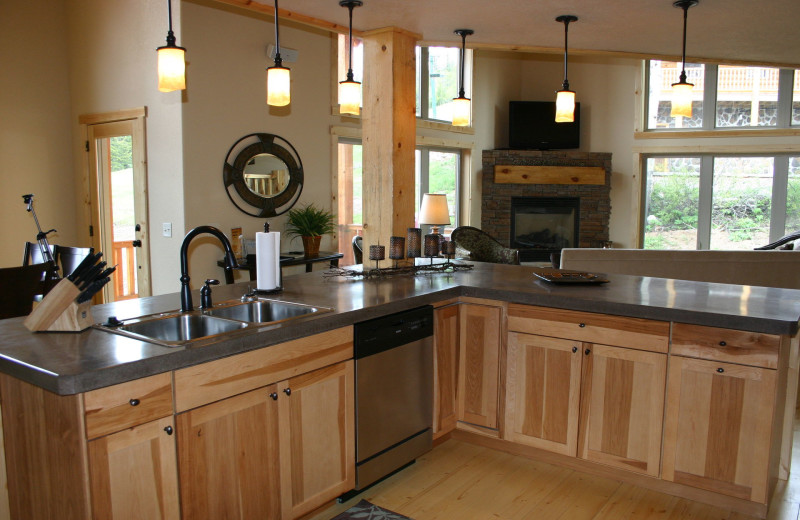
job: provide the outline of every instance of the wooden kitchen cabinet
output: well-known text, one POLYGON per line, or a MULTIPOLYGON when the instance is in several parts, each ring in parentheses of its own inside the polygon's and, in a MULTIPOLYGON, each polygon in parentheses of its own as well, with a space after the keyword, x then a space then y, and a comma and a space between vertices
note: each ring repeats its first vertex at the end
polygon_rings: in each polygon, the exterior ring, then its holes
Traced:
POLYGON ((671 356, 667 392, 662 479, 760 503, 767 503, 769 463, 776 390, 776 370, 717 361, 671 356))
POLYGON ((180 519, 173 420, 170 416, 90 441, 88 445, 89 465, 91 480, 92 511, 94 519, 135 520, 143 518, 157 520, 180 519))
POLYGON ((177 416, 179 463, 183 518, 293 519, 310 511, 354 487, 355 462, 353 361, 349 361, 323 368, 194 409, 177 416))
POLYGON ((509 308, 509 325, 506 379, 504 439, 558 453, 654 476, 659 475, 663 410, 669 324, 624 318, 615 321, 612 317, 573 311, 556 312, 552 310, 512 304, 509 308), (608 345, 587 341, 594 336, 615 343, 608 345))
POLYGON ((503 307, 469 303, 461 303, 459 311, 459 352, 457 396, 457 417, 459 421, 494 430, 498 428, 499 383, 499 368, 502 337, 501 332, 503 307))
POLYGON ((457 403, 456 396, 459 340, 459 306, 457 302, 434 309, 434 379, 433 430, 435 439, 454 430, 457 422, 457 403))

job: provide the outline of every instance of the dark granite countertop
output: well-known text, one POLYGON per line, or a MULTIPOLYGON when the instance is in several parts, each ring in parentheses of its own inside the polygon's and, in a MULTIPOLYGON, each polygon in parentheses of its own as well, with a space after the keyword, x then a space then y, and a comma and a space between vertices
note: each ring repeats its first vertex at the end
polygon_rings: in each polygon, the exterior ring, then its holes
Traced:
MULTIPOLYGON (((800 315, 800 290, 730 285, 608 274, 609 283, 596 285, 555 285, 539 280, 532 275, 533 267, 476 263, 473 270, 456 273, 390 277, 366 280, 327 276, 321 271, 284 277, 284 291, 273 299, 333 308, 333 311, 261 328, 248 334, 234 335, 202 346, 169 348, 94 329, 78 333, 31 333, 22 325, 23 317, 0 321, 0 371, 62 395, 78 393, 196 364, 349 325, 367 319, 460 296, 466 296, 608 314, 738 329, 755 332, 795 335, 800 315)), ((174 310, 180 307, 180 296, 176 293, 96 306, 92 308, 94 322, 102 322, 112 315, 122 320, 145 314, 174 310)), ((215 303, 238 298, 248 291, 253 281, 218 287, 212 291, 215 303)), ((198 291, 194 291, 194 301, 199 302, 198 291)))

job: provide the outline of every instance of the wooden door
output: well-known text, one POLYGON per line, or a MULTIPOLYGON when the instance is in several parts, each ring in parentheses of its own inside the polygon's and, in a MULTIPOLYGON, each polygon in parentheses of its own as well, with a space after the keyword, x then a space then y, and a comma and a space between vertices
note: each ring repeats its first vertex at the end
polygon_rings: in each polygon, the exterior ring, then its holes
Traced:
POLYGON ((666 354, 584 343, 581 391, 581 413, 578 452, 578 456, 585 459, 658 477, 660 468, 661 442, 666 370, 666 354))
POLYGON ((776 370, 672 356, 667 388, 667 409, 665 418, 664 454, 662 478, 668 480, 760 503, 766 503, 768 464, 775 395, 776 370))
POLYGON ((173 422, 171 416, 90 441, 88 447, 90 466, 93 517, 97 519, 128 519, 135 520, 143 518, 158 520, 179 519, 178 481, 173 422))
POLYGON ((248 520, 253 519, 275 520, 280 519, 278 403, 269 396, 277 397, 277 385, 271 385, 188 411, 177 416, 178 450, 182 516, 183 520, 217 518, 248 520))
POLYGON ((464 304, 460 305, 459 356, 457 404, 458 420, 476 425, 494 429, 498 428, 499 370, 499 356, 501 337, 501 308, 474 304, 464 304))
POLYGON ((435 439, 453 430, 456 424, 456 396, 459 335, 459 304, 452 304, 434 310, 434 404, 433 431, 435 439))
POLYGON ((581 342, 517 333, 509 333, 506 375, 506 397, 504 439, 511 441, 575 457, 578 435, 581 365, 583 356, 581 342))
POLYGON ((283 518, 296 518, 315 509, 354 487, 355 479, 354 364, 350 360, 295 377, 278 384, 280 428, 281 494, 283 518))

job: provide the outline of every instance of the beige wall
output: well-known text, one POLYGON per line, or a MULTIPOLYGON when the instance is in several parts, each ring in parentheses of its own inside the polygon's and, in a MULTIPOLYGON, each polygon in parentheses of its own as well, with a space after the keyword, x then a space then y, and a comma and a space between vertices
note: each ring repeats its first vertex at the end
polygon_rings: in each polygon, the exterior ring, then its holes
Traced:
MULTIPOLYGON (((264 220, 247 215, 236 208, 228 198, 222 182, 222 168, 229 148, 240 138, 251 133, 262 132, 276 134, 291 143, 300 155, 305 173, 305 183, 298 205, 313 204, 331 210, 330 126, 332 122, 330 100, 331 58, 329 33, 282 22, 280 27, 281 47, 299 50, 298 62, 283 64, 291 69, 291 105, 286 108, 267 107, 265 100, 265 69, 268 64, 267 46, 274 43, 274 27, 271 17, 260 16, 206 1, 183 2, 183 31, 189 58, 189 84, 183 109, 184 165, 184 197, 187 230, 199 225, 215 225, 229 236, 232 227, 242 227, 245 235, 250 238, 263 229, 264 220)), ((213 236, 202 240, 198 237, 190 250, 190 272, 193 287, 199 288, 205 278, 222 278, 224 272, 215 264, 222 256, 222 250, 213 236)), ((300 239, 290 241, 282 236, 283 250, 303 250, 300 239)), ((270 220, 271 231, 283 231, 285 215, 270 220)), ((325 236, 321 248, 326 251, 334 247, 329 236, 325 236)))
POLYGON ((24 241, 35 241, 37 230, 31 214, 26 212, 21 195, 34 192, 36 214, 44 230, 55 228, 59 231, 49 236, 51 243, 78 245, 75 208, 76 204, 72 165, 69 75, 67 47, 68 36, 64 20, 66 7, 64 0, 54 0, 45 7, 34 2, 4 1, 0 3, 0 114, 0 237, 4 246, 0 250, 0 267, 20 266, 24 241))

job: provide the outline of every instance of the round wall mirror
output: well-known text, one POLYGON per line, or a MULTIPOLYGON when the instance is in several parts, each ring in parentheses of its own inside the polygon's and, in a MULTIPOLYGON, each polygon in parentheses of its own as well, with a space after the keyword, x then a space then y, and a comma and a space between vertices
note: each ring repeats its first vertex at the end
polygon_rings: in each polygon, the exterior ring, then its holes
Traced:
POLYGON ((301 161, 297 152, 289 142, 274 134, 255 133, 246 135, 234 143, 228 152, 223 169, 223 181, 227 194, 237 208, 248 215, 261 218, 273 217, 288 211, 298 199, 302 190, 304 175, 301 161))

